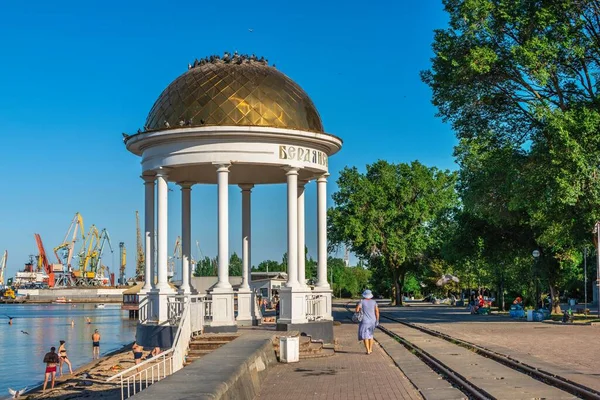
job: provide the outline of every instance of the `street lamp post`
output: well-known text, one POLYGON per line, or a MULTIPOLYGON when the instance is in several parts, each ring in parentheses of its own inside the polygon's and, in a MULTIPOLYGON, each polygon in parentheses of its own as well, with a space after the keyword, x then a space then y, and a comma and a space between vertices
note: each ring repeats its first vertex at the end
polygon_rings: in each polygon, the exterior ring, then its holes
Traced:
POLYGON ((584 314, 588 315, 587 314, 586 312, 587 308, 587 247, 584 247, 584 314))
POLYGON ((598 298, 597 304, 598 312, 598 316, 600 319, 600 221, 595 224, 594 233, 596 233, 596 248, 597 270, 596 289, 598 292, 597 298, 598 298))
MULTIPOLYGON (((532 252, 532 256, 534 257, 535 261, 535 269, 534 267, 535 274, 538 274, 538 259, 540 255, 539 249, 538 251, 537 249, 532 252)), ((538 294, 538 277, 536 276, 534 277, 535 289, 535 296, 537 302, 538 294)), ((540 294, 540 303, 542 309, 543 307, 543 303, 541 299, 541 291, 540 294)))

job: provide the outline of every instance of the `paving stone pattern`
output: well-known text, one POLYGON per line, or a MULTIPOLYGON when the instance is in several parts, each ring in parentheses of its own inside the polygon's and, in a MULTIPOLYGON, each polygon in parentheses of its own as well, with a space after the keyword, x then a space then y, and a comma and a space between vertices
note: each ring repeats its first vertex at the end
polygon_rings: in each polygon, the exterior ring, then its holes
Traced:
POLYGON ((489 316, 471 315, 463 308, 440 306, 411 305, 410 307, 382 309, 386 313, 390 312, 395 316, 479 345, 503 354, 509 355, 520 361, 567 378, 596 390, 600 390, 600 367, 598 363, 600 359, 600 326, 581 326, 549 324, 537 322, 515 321, 507 317, 494 315, 489 316))
MULTIPOLYGON (((360 400, 422 399, 419 393, 396 366, 391 358, 376 343, 372 355, 366 355, 362 343, 357 341, 357 325, 346 323, 334 328, 334 334, 338 341, 338 352, 332 357, 302 360, 298 363, 278 364, 271 368, 263 384, 258 400, 269 400, 324 399, 331 400, 360 400)), ((384 335, 380 332, 375 335, 384 335)))

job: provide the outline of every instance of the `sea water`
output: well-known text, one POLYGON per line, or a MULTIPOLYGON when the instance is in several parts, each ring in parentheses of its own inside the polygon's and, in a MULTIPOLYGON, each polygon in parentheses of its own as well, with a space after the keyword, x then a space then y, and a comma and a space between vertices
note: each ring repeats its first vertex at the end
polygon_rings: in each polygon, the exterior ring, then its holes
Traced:
MULTIPOLYGON (((93 304, 24 304, 20 305, 0 304, 0 399, 7 396, 9 387, 18 390, 26 387, 32 387, 43 382, 45 367, 43 358, 53 345, 58 350, 60 340, 65 340, 66 349, 74 370, 92 361, 92 335, 97 328, 101 336, 100 352, 101 356, 135 340, 136 320, 128 319, 128 312, 120 310, 120 304, 107 304, 104 309, 96 309, 93 304), (13 322, 10 326, 8 316, 13 317, 13 322), (85 322, 89 316, 91 323, 85 322)), ((69 373, 66 363, 63 367, 63 373, 69 373)))

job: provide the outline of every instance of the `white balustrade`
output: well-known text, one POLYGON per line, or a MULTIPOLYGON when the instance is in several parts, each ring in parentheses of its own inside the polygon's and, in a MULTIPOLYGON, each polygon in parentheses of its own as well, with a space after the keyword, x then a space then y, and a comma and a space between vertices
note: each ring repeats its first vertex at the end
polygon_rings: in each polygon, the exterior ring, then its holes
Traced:
POLYGON ((138 304, 139 319, 139 323, 145 324, 149 322, 149 318, 152 314, 151 313, 151 303, 150 299, 148 295, 143 295, 145 296, 140 296, 139 305, 138 304))
MULTIPOLYGON (((171 348, 159 354, 117 374, 107 379, 107 383, 120 378, 121 390, 121 399, 123 400, 132 396, 158 381, 183 368, 191 337, 195 334, 203 331, 208 314, 212 320, 212 300, 206 300, 206 296, 191 295, 178 295, 168 297, 168 309, 169 321, 177 324, 178 328, 171 348)), ((140 322, 143 314, 147 318, 148 313, 146 310, 142 315, 142 309, 148 310, 150 302, 145 303, 148 299, 147 297, 140 302, 140 322)))
POLYGON ((306 297, 306 319, 309 321, 317 321, 323 319, 324 315, 324 301, 326 301, 325 296, 321 295, 309 294, 306 297))

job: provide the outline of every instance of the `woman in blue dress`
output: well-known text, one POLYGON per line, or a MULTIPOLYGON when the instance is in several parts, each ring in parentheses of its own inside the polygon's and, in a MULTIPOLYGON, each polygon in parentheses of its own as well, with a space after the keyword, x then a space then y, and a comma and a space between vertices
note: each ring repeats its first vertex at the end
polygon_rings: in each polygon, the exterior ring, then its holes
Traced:
POLYGON ((379 323, 379 310, 376 302, 373 298, 372 292, 368 289, 362 293, 363 299, 358 304, 356 308, 356 312, 362 312, 363 317, 359 325, 358 336, 359 341, 363 341, 367 354, 371 354, 373 349, 373 341, 374 343, 373 335, 375 328, 379 323))

